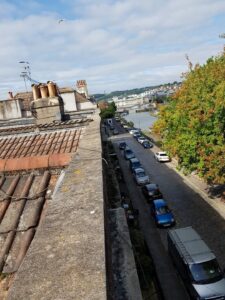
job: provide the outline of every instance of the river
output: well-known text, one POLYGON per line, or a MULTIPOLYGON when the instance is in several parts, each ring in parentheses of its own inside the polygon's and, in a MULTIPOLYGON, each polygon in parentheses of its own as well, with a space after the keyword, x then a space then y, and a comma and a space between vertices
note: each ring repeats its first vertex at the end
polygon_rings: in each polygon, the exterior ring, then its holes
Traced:
POLYGON ((149 112, 143 112, 137 113, 133 111, 130 111, 129 114, 124 117, 127 121, 131 121, 134 123, 134 127, 141 128, 139 129, 145 130, 149 130, 149 127, 152 127, 153 123, 157 120, 157 118, 150 115, 149 112))

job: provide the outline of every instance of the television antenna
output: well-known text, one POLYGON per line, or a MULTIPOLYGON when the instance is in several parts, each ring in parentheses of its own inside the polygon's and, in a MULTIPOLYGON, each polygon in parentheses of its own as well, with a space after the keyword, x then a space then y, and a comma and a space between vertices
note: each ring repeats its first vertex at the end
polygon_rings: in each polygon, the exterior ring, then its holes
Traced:
POLYGON ((19 61, 19 63, 23 65, 23 70, 19 76, 23 78, 26 90, 26 92, 28 92, 27 87, 27 81, 31 81, 29 82, 38 84, 41 83, 31 78, 31 72, 30 65, 28 61, 19 61))

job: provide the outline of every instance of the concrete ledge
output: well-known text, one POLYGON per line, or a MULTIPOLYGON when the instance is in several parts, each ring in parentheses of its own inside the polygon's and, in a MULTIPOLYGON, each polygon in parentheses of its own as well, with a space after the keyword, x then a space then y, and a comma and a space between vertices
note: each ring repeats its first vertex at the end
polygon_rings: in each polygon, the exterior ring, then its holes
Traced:
POLYGON ((142 300, 142 295, 139 283, 139 280, 136 268, 135 260, 129 233, 127 222, 123 208, 119 208, 115 209, 111 209, 108 214, 110 218, 111 235, 112 247, 112 261, 114 277, 115 282, 118 283, 114 288, 114 295, 115 299, 123 299, 138 300, 142 300))
POLYGON ((19 270, 16 275, 13 285, 9 291, 8 300, 22 300, 26 299, 39 300, 72 300, 76 299, 97 300, 106 299, 105 251, 104 230, 102 169, 100 132, 100 123, 99 116, 96 115, 93 122, 87 128, 80 142, 77 153, 72 159, 61 185, 55 195, 54 199, 50 202, 45 219, 39 229, 19 270))

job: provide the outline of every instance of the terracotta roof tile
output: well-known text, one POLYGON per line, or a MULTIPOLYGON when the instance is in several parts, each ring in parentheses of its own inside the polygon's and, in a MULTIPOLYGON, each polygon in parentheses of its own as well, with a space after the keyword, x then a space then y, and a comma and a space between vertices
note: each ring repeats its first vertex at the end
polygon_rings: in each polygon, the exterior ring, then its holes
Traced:
POLYGON ((60 122, 54 122, 49 124, 45 124, 35 125, 35 124, 27 126, 11 127, 0 127, 0 136, 3 135, 7 135, 17 133, 24 133, 41 131, 51 130, 58 129, 63 129, 70 128, 79 127, 83 125, 86 126, 91 122, 94 120, 87 118, 88 119, 83 118, 85 119, 78 119, 60 122))
POLYGON ((73 151, 73 144, 75 144, 75 140, 79 141, 81 130, 77 130, 73 130, 63 131, 59 131, 52 133, 39 134, 31 135, 23 137, 14 137, 4 138, 0 139, 0 159, 4 159, 26 157, 51 154, 58 153, 69 153, 73 151), (71 147, 67 147, 70 143, 71 147))
POLYGON ((74 92, 76 91, 72 88, 68 87, 63 87, 65 88, 59 88, 59 92, 60 94, 65 93, 69 93, 74 92))
POLYGON ((0 179, 0 187, 1 191, 0 200, 0 215, 1 219, 0 228, 0 272, 5 273, 9 273, 17 271, 29 247, 40 221, 44 205, 46 201, 47 190, 53 190, 58 175, 51 175, 47 170, 43 174, 35 175, 31 173, 27 175, 21 175, 2 177, 0 179), (7 193, 11 196, 6 196, 7 193))

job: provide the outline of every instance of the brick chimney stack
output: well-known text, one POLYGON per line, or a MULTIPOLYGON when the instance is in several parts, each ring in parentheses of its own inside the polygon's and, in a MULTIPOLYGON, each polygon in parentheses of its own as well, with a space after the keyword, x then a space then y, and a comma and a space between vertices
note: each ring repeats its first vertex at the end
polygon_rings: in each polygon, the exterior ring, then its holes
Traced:
POLYGON ((13 99, 13 92, 9 91, 8 94, 8 99, 13 99))

